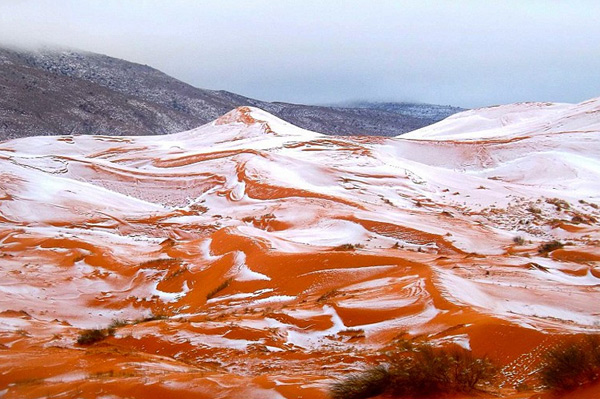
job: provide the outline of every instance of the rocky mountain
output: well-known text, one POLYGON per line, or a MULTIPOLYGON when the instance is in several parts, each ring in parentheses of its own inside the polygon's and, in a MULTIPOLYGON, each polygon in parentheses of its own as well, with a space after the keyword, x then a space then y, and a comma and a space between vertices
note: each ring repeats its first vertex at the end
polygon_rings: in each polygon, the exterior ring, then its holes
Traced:
POLYGON ((371 107, 338 107, 312 106, 256 100, 228 92, 199 89, 178 80, 150 67, 94 53, 65 50, 47 50, 28 51, 0 48, 0 140, 36 135, 80 134, 127 135, 152 135, 178 132, 200 126, 239 106, 253 106, 258 107, 302 128, 334 135, 370 135, 393 136, 425 126, 437 120, 429 114, 400 112, 390 109, 371 107))
MULTIPOLYGON (((28 137, 0 143, 0 395, 3 399, 66 398, 210 398, 311 399, 390 397, 379 385, 386 362, 413 359, 410 370, 419 362, 419 353, 431 353, 435 364, 446 364, 438 349, 454 354, 451 370, 473 382, 450 391, 452 398, 593 399, 600 397, 600 386, 581 361, 599 333, 598 306, 600 295, 600 98, 577 104, 524 103, 467 111, 400 137, 328 136, 298 128, 258 108, 240 107, 204 126, 169 136, 93 136, 28 137), (561 397, 549 390, 542 371, 550 353, 560 353, 566 346, 575 356, 560 372, 575 380, 574 391, 561 397), (496 378, 480 383, 480 365, 497 371, 496 378), (347 376, 366 369, 363 380, 347 376)), ((432 379, 446 389, 449 379, 432 379)))

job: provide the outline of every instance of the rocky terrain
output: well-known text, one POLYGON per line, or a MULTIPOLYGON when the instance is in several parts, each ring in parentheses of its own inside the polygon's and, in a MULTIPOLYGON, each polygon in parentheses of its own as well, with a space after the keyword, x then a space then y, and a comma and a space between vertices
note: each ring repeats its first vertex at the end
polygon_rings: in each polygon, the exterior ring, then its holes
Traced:
POLYGON ((127 135, 150 135, 174 133, 200 126, 239 106, 253 106, 258 107, 300 127, 327 134, 393 136, 422 127, 444 118, 449 112, 429 114, 415 113, 407 107, 384 109, 361 107, 329 107, 267 102, 244 97, 230 92, 199 89, 171 77, 153 68, 98 54, 65 50, 48 50, 26 51, 0 48, 0 140, 39 135, 76 134, 127 135))
POLYGON ((600 387, 596 382, 558 394, 545 388, 540 372, 547 353, 565 341, 599 334, 600 263, 600 98, 579 104, 524 103, 462 112, 434 125, 397 137, 328 136, 298 128, 258 108, 240 107, 203 126, 172 135, 113 137, 107 135, 34 137, 0 143, 0 396, 6 399, 52 397, 105 398, 145 398, 149 397, 283 399, 329 397, 336 382, 383 362, 392 351, 421 344, 452 348, 489 360, 497 370, 497 379, 470 393, 455 393, 454 398, 598 398, 600 387))

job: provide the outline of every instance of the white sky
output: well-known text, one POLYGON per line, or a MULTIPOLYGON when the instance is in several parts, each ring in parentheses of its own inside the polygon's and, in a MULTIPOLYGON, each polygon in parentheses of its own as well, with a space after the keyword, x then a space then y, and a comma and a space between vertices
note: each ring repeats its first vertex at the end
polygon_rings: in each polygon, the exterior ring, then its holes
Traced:
POLYGON ((101 53, 150 65, 197 87, 228 90, 258 99, 308 103, 328 103, 355 100, 417 101, 470 107, 521 101, 577 102, 600 95, 600 0, 441 0, 437 1, 349 0, 235 0, 206 1, 178 0, 149 1, 137 0, 0 0, 0 43, 16 45, 57 44, 101 53))

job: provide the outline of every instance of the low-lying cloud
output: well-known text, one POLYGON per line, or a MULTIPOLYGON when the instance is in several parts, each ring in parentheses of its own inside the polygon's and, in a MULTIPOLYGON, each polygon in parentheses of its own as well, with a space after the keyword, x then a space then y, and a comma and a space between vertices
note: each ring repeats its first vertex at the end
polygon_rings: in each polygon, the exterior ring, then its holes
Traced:
POLYGON ((30 47, 45 44, 59 45, 97 52, 150 65, 198 87, 228 90, 260 99, 310 103, 329 103, 362 99, 370 100, 419 101, 470 107, 527 100, 575 102, 600 95, 598 44, 600 40, 600 3, 590 1, 479 1, 459 0, 450 2, 428 1, 270 1, 264 0, 204 2, 200 1, 146 1, 4 0, 0 5, 0 43, 30 47))

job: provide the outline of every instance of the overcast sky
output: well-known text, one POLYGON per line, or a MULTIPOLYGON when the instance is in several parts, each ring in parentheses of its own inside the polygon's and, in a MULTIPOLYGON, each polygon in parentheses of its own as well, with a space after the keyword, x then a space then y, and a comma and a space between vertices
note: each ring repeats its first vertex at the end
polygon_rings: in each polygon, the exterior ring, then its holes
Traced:
POLYGON ((217 1, 183 0, 156 1, 128 0, 0 0, 0 43, 13 45, 56 44, 97 52, 150 65, 197 87, 227 90, 259 99, 307 103, 328 103, 356 100, 416 101, 472 107, 521 101, 579 102, 600 95, 600 1, 554 0, 449 0, 429 1, 371 0, 367 1, 307 0, 221 0, 217 1))

